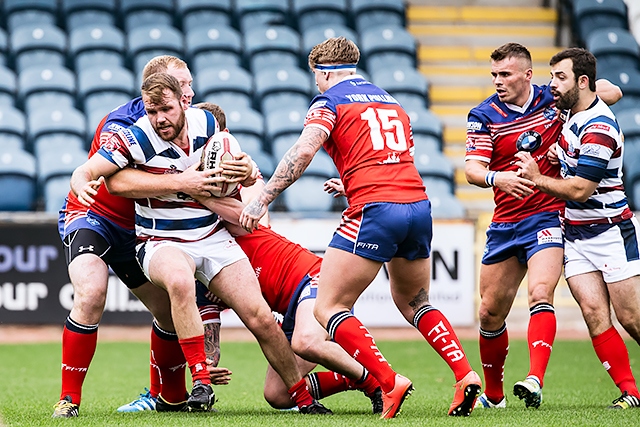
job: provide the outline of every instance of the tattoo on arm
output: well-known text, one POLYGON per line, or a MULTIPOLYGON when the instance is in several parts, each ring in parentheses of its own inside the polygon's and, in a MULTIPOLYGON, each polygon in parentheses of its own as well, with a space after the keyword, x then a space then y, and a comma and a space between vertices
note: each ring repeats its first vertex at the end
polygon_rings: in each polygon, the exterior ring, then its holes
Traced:
POLYGON ((421 308, 427 304, 429 304, 429 294, 424 290, 426 289, 422 288, 420 290, 409 303, 409 305, 413 310, 415 314, 420 308, 421 308))
POLYGON ((217 367, 219 363, 220 357, 220 344, 219 340, 220 336, 220 323, 209 323, 204 325, 205 347, 205 351, 206 357, 213 361, 213 366, 217 367))

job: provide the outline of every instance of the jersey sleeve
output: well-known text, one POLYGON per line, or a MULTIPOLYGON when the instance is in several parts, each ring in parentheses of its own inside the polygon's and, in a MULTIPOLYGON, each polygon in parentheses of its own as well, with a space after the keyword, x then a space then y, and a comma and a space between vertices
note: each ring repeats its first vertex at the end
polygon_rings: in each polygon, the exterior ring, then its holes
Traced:
POLYGON ((129 145, 124 142, 125 140, 121 134, 125 131, 121 131, 115 134, 111 134, 97 152, 99 154, 111 162, 115 164, 120 168, 123 168, 134 163, 134 160, 129 149, 129 145))
POLYGON ((489 130, 483 118, 472 110, 468 115, 465 160, 477 160, 488 163, 492 160, 493 145, 489 130))
MULTIPOLYGON (((576 175, 593 182, 600 182, 606 175, 609 162, 614 154, 617 151, 616 140, 609 135, 598 131, 597 128, 590 130, 588 127, 581 139, 580 155, 578 161, 576 169, 576 175)), ((601 125, 595 125, 590 127, 592 128, 601 125)))
POLYGON ((335 109, 332 109, 330 105, 329 100, 325 98, 317 97, 310 107, 305 118, 304 127, 316 127, 322 130, 329 136, 335 127, 337 117, 335 109))

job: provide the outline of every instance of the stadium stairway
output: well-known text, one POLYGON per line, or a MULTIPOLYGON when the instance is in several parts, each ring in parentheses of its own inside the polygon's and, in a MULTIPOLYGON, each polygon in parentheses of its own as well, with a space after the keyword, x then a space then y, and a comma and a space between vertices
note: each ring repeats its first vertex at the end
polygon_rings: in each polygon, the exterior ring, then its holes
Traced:
POLYGON ((456 195, 466 208, 468 217, 474 218, 493 209, 492 192, 467 184, 464 174, 464 161, 466 130, 466 118, 469 110, 494 92, 490 74, 490 53, 497 47, 508 42, 518 42, 528 47, 532 54, 534 72, 533 83, 546 84, 549 79, 548 62, 551 56, 563 48, 555 46, 557 13, 555 9, 541 6, 545 0, 410 0, 407 9, 407 27, 419 42, 418 66, 430 83, 430 109, 442 120, 444 127, 444 152, 452 161, 455 167, 456 195))

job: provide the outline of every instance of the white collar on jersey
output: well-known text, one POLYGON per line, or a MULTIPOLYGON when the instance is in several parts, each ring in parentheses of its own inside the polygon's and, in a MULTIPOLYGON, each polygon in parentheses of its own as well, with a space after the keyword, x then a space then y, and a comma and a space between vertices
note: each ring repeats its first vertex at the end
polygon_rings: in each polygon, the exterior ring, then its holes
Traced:
POLYGON ((364 78, 360 75, 358 74, 354 74, 352 75, 348 75, 344 77, 340 80, 340 82, 353 79, 362 79, 364 78))
POLYGON ((527 110, 533 99, 534 88, 532 84, 530 87, 530 93, 528 99, 522 107, 518 106, 514 104, 505 103, 506 106, 511 110, 518 113, 523 113, 527 110))

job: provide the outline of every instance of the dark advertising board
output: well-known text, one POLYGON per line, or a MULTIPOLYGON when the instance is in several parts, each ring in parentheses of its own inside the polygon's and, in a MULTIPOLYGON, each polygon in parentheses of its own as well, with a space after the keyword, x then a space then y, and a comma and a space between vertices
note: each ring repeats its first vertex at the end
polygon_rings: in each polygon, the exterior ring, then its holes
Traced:
MULTIPOLYGON (((52 218, 45 221, 0 221, 0 324, 62 324, 71 309, 73 301, 73 289, 68 276, 62 243, 59 237, 55 220, 52 218)), ((152 318, 145 308, 114 275, 110 275, 107 300, 101 324, 149 324, 152 318)))

